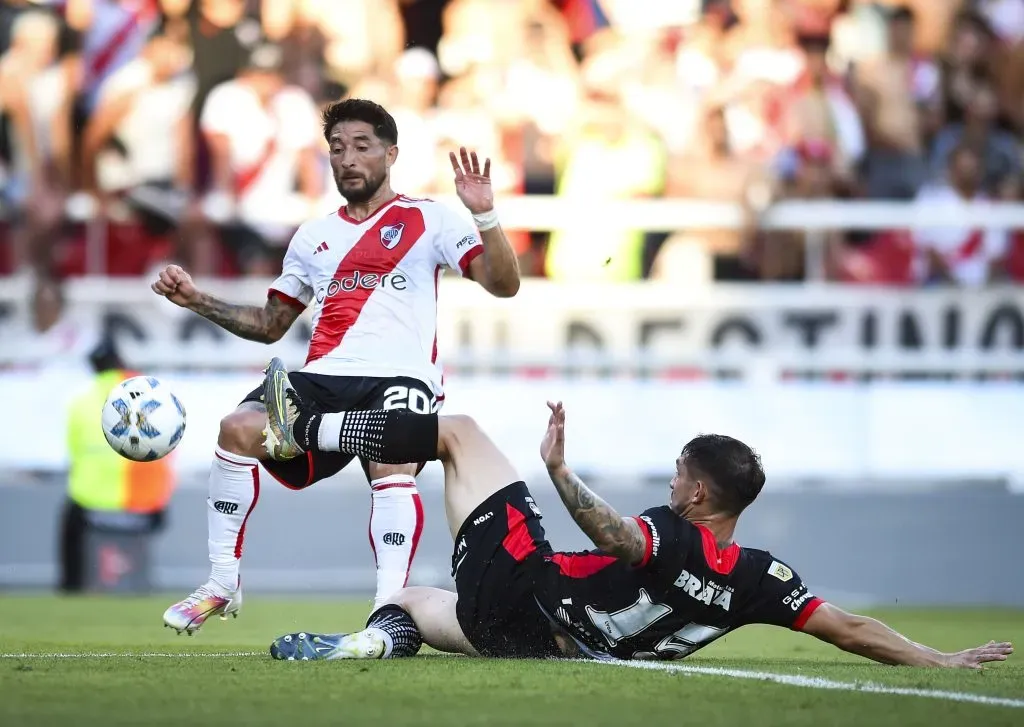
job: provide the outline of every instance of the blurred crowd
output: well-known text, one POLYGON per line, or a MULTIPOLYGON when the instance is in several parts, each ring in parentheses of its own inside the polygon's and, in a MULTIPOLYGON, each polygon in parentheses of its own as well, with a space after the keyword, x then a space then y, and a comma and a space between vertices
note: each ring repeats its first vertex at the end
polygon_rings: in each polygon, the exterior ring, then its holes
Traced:
MULTIPOLYGON (((171 258, 200 274, 273 275, 297 220, 342 204, 331 178, 318 118, 321 106, 345 96, 371 98, 390 110, 398 122, 400 155, 392 186, 413 197, 452 193, 448 150, 463 144, 490 156, 497 196, 541 194, 583 201, 597 210, 604 200, 664 197, 740 204, 747 224, 736 230, 615 231, 594 214, 552 234, 516 230, 512 235, 526 273, 561 280, 801 280, 807 275, 806 232, 765 230, 757 220, 779 200, 865 198, 953 206, 980 200, 1024 200, 1021 165, 1024 124, 1024 0, 279 0, 7 0, 0 10, 0 199, 3 215, 0 272, 139 274, 171 258)), ((830 278, 855 282, 980 284, 1024 278, 1024 241, 1015 230, 963 229, 839 231, 825 235, 823 269, 830 278)))

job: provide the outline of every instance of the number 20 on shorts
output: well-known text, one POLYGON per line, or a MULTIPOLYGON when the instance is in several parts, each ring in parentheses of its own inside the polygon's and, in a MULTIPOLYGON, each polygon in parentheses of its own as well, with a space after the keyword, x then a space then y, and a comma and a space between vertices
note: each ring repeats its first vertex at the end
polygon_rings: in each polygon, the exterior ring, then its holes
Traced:
POLYGON ((417 414, 429 414, 439 410, 439 403, 435 401, 420 389, 399 385, 388 387, 384 395, 383 409, 407 409, 417 414))

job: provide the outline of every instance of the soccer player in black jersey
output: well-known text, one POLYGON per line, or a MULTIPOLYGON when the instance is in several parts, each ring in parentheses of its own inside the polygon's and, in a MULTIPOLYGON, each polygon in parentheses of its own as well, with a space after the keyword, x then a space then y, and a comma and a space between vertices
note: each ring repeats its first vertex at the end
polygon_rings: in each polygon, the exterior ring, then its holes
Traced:
POLYGON ((470 417, 425 415, 399 410, 320 414, 303 403, 291 388, 279 360, 269 366, 264 395, 276 439, 288 438, 301 449, 341 450, 379 462, 440 460, 444 463, 446 514, 455 545, 451 564, 457 592, 421 587, 403 588, 371 615, 364 630, 351 634, 292 633, 275 639, 270 653, 278 659, 390 658, 415 655, 423 642, 440 651, 491 657, 587 656, 599 659, 672 659, 685 657, 742 625, 762 623, 803 631, 842 649, 885 664, 978 668, 986 662, 1006 660, 1013 645, 995 642, 953 653, 943 653, 909 640, 873 618, 848 613, 812 594, 792 567, 769 552, 739 546, 732 540, 738 517, 760 492, 766 479, 758 456, 744 443, 723 435, 700 435, 686 444, 676 459, 668 504, 650 509, 635 517, 623 517, 593 492, 567 467, 564 456, 565 410, 554 403, 540 451, 552 481, 568 511, 597 549, 578 553, 555 552, 546 540, 538 507, 510 462, 470 417), (341 416, 339 442, 328 442, 319 436, 324 417, 341 416))

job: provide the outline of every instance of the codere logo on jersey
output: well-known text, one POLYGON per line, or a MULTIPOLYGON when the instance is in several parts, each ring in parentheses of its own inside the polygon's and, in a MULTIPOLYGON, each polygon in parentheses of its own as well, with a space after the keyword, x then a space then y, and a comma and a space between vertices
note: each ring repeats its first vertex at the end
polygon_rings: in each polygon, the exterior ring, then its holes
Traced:
POLYGON ((372 291, 377 288, 388 288, 401 292, 407 289, 408 278, 404 274, 396 273, 379 274, 375 273, 365 273, 355 270, 345 277, 331 280, 328 286, 319 288, 316 293, 316 300, 322 304, 326 297, 332 297, 341 293, 349 293, 359 289, 372 291))
POLYGON ((393 225, 385 225, 380 230, 380 237, 382 245, 389 250, 394 249, 400 242, 405 224, 400 222, 393 225))

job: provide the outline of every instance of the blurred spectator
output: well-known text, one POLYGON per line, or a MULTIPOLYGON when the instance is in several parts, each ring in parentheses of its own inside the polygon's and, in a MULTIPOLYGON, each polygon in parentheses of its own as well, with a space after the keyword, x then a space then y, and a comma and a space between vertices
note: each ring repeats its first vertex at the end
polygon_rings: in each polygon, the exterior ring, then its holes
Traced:
POLYGON ((19 352, 19 359, 26 368, 58 375, 69 372, 80 373, 87 364, 86 357, 99 338, 98 332, 83 323, 67 308, 63 285, 59 280, 49 277, 36 277, 28 315, 21 319, 4 334, 5 346, 9 345, 19 352))
POLYGON ((797 82, 781 99, 785 121, 787 143, 798 147, 808 141, 825 141, 830 148, 834 175, 851 185, 856 169, 865 151, 865 137, 859 114, 842 81, 829 70, 826 59, 828 40, 826 36, 811 36, 800 39, 805 56, 805 68, 797 82))
POLYGON ((975 84, 967 101, 963 121, 951 124, 940 131, 934 143, 931 163, 933 175, 939 176, 945 173, 952 150, 961 145, 968 145, 979 154, 982 161, 982 187, 993 191, 1001 180, 1019 174, 1021 149, 1019 142, 1014 136, 996 126, 998 111, 997 99, 994 91, 988 83, 975 84))
MULTIPOLYGON (((982 285, 991 279, 994 267, 998 267, 1007 253, 1007 231, 998 229, 952 227, 948 228, 922 228, 915 231, 914 236, 917 252, 915 267, 917 278, 924 283, 949 283, 974 287, 982 285)), ((930 208, 941 208, 945 211, 958 208, 965 209, 975 203, 991 199, 983 190, 982 184, 984 172, 983 163, 977 152, 970 146, 960 145, 949 153, 947 178, 940 184, 923 188, 916 201, 924 216, 930 208)))
MULTIPOLYGON (((327 42, 323 59, 329 78, 349 87, 365 75, 384 72, 391 69, 405 46, 405 35, 397 0, 302 0, 310 6, 308 13, 317 15, 320 30, 326 35, 327 42)), ((271 4, 281 0, 264 0, 271 4)))
POLYGON ((187 19, 189 27, 189 41, 193 50, 193 71, 197 79, 193 108, 197 118, 213 88, 234 78, 246 62, 253 47, 260 41, 262 33, 258 21, 246 15, 246 0, 195 0, 183 19, 187 19))
POLYGON ((193 121, 190 109, 196 89, 196 79, 190 72, 191 52, 184 44, 164 34, 151 39, 139 56, 116 71, 102 87, 96 106, 83 135, 82 175, 87 191, 104 197, 125 196, 151 236, 163 236, 175 229, 185 210, 193 179, 193 121))
POLYGON ((82 45, 83 75, 81 87, 83 111, 87 114, 92 113, 98 100, 101 85, 114 73, 137 56, 146 45, 147 39, 160 22, 161 6, 159 0, 66 0, 65 15, 70 26, 82 34, 82 45))
POLYGON ((49 13, 35 10, 21 13, 14 18, 10 31, 10 46, 0 59, 0 109, 7 118, 8 162, 0 172, 0 196, 7 205, 25 210, 24 224, 18 226, 13 235, 13 254, 15 270, 31 266, 44 273, 57 226, 61 220, 64 195, 70 182, 71 112, 77 69, 74 60, 62 61, 58 58, 60 29, 57 18, 49 13))
POLYGON ((612 220, 600 213, 602 201, 659 195, 664 188, 665 154, 662 144, 649 130, 643 127, 619 104, 612 99, 594 94, 586 103, 579 129, 568 138, 558 153, 558 195, 578 210, 584 205, 594 213, 587 215, 575 214, 573 227, 551 234, 546 261, 546 274, 559 281, 590 280, 626 281, 640 279, 644 236, 643 231, 618 228, 623 220, 612 220))
POLYGON ((706 109, 689 148, 683 153, 672 158, 668 166, 666 195, 690 199, 742 204, 747 216, 747 226, 739 229, 692 229, 673 233, 657 252, 651 273, 652 277, 663 280, 692 280, 690 271, 673 267, 669 261, 674 259, 704 257, 709 258, 697 268, 707 270, 709 278, 720 280, 749 279, 757 275, 747 257, 755 231, 756 213, 769 203, 773 184, 767 166, 742 158, 734 152, 729 137, 723 109, 717 105, 706 109))
POLYGON ((866 126, 868 147, 865 163, 865 191, 869 198, 908 199, 913 197, 926 177, 925 148, 925 130, 929 123, 927 117, 936 113, 939 96, 939 72, 934 63, 915 54, 913 45, 915 14, 903 5, 892 12, 888 26, 888 50, 878 59, 866 63, 855 72, 855 97, 866 126))
POLYGON ((724 44, 725 63, 738 78, 748 82, 760 81, 783 86, 793 83, 801 72, 803 65, 801 55, 795 44, 795 34, 783 0, 733 0, 732 6, 738 21, 726 34, 724 44))
POLYGON ((942 90, 945 120, 949 122, 962 121, 968 103, 973 94, 975 85, 993 77, 996 43, 995 37, 981 16, 971 12, 963 12, 956 17, 952 28, 948 51, 944 57, 942 73, 942 90))
MULTIPOLYGON (((803 139, 793 150, 792 164, 776 188, 774 202, 788 199, 801 200, 829 199, 837 196, 840 184, 836 174, 835 152, 831 143, 824 139, 803 139)), ((803 279, 807 272, 805 265, 808 233, 800 230, 769 230, 760 232, 752 256, 760 279, 778 281, 795 281, 803 279)), ((842 243, 842 234, 837 231, 827 231, 822 241, 825 246, 823 253, 826 258, 832 254, 832 250, 842 243)))
MULTIPOLYGON (((399 157, 392 170, 392 183, 394 189, 413 196, 424 195, 431 191, 438 173, 437 128, 435 105, 440 77, 440 70, 435 57, 430 51, 422 48, 411 48, 404 52, 395 64, 394 75, 396 81, 389 110, 396 122, 402 140, 399 157)), ((447 167, 450 171, 450 164, 445 163, 442 168, 447 167)))
MULTIPOLYGON (((756 234, 756 216, 771 200, 799 196, 912 200, 926 181, 940 186, 952 148, 967 145, 982 154, 982 187, 989 192, 1021 172, 1020 134, 1024 129, 1024 2, 1017 0, 228 0, 14 0, 0 6, 0 210, 8 215, 0 236, 14 256, 0 256, 0 266, 75 271, 100 260, 94 240, 106 236, 107 271, 129 274, 173 252, 199 274, 269 272, 298 219, 339 205, 316 120, 316 106, 343 96, 373 98, 395 114, 403 141, 395 175, 402 192, 422 196, 451 193, 449 147, 465 144, 492 158, 492 183, 499 196, 556 193, 567 199, 625 199, 660 194, 741 204, 749 224, 742 230, 624 231, 582 225, 549 237, 546 232, 510 231, 524 272, 564 278, 632 279, 650 270, 665 279, 794 279, 802 237, 756 234), (69 225, 88 211, 81 187, 100 192, 109 227, 69 225), (268 66, 253 67, 254 50, 269 42, 276 50, 268 66), (191 114, 180 110, 191 89, 191 114)), ((834 270, 841 278, 898 280, 909 237, 895 229, 843 247, 834 270)))
POLYGON ((291 9, 291 13, 277 29, 269 27, 268 18, 264 17, 264 26, 267 37, 281 46, 284 53, 283 72, 288 82, 302 88, 315 98, 319 98, 325 84, 325 75, 323 59, 326 52, 328 40, 320 26, 316 3, 309 0, 298 0, 291 2, 264 3, 265 8, 291 9))
POLYGON ((286 85, 282 76, 283 54, 278 46, 263 43, 253 51, 246 66, 238 78, 220 85, 211 92, 202 111, 200 126, 210 148, 214 193, 207 198, 206 214, 223 226, 224 239, 235 254, 242 271, 247 274, 272 275, 295 226, 287 221, 288 212, 312 213, 322 192, 323 175, 317 154, 321 135, 318 110, 309 94, 297 87, 286 85))

